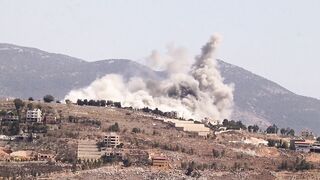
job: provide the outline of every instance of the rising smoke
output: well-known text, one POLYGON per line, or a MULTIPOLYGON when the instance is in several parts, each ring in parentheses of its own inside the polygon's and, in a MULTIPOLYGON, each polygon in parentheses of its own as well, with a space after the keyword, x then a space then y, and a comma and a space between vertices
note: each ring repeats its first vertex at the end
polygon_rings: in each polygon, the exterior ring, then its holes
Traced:
POLYGON ((233 85, 228 85, 223 83, 223 79, 219 71, 217 62, 215 58, 215 51, 220 40, 219 36, 213 35, 210 39, 203 47, 200 55, 195 58, 195 62, 191 66, 188 64, 189 60, 185 54, 185 50, 181 48, 169 48, 166 55, 162 56, 156 51, 152 52, 149 63, 152 66, 159 66, 168 73, 168 78, 159 82, 158 81, 148 80, 137 77, 126 80, 120 75, 113 74, 109 74, 93 82, 87 87, 82 89, 74 90, 68 93, 65 98, 75 102, 78 99, 101 99, 121 101, 124 106, 131 106, 137 108, 149 107, 150 108, 157 108, 163 111, 177 111, 180 116, 186 118, 192 118, 196 120, 200 120, 207 118, 214 120, 221 120, 225 118, 229 118, 232 112, 233 100, 233 85))

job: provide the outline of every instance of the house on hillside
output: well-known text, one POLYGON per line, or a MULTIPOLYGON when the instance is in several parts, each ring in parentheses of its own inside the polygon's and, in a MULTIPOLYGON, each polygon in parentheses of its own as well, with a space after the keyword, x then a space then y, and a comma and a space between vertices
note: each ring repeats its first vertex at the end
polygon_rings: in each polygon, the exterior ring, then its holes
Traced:
POLYGON ((152 157, 152 166, 162 168, 168 168, 169 166, 169 162, 167 158, 163 156, 154 156, 156 157, 152 157))
POLYGON ((310 152, 319 153, 320 153, 320 143, 315 143, 311 146, 310 151, 310 152))
POLYGON ((116 149, 112 148, 109 148, 105 149, 102 153, 102 155, 108 156, 112 156, 117 157, 122 159, 124 152, 123 154, 123 149, 116 149))
POLYGON ((41 123, 42 121, 42 111, 39 109, 36 109, 32 110, 28 110, 26 113, 26 122, 30 123, 35 122, 41 123))
POLYGON ((113 132, 110 133, 105 135, 104 138, 105 147, 108 148, 116 148, 119 144, 120 146, 120 136, 113 132))
POLYGON ((309 139, 314 140, 315 138, 315 137, 312 131, 307 130, 303 130, 301 133, 301 137, 305 139, 309 139))
POLYGON ((11 111, 9 111, 5 116, 1 118, 1 125, 12 123, 18 122, 19 121, 19 117, 16 115, 11 111))
POLYGON ((147 151, 139 149, 124 149, 124 158, 126 158, 130 159, 131 162, 135 164, 141 164, 146 165, 148 164, 150 159, 149 158, 149 153, 147 151))
POLYGON ((46 161, 53 162, 55 161, 54 157, 55 158, 54 152, 50 151, 43 151, 37 154, 37 160, 40 161, 46 161))
POLYGON ((54 114, 48 114, 44 116, 43 122, 46 124, 57 124, 58 123, 57 118, 54 114))
POLYGON ((310 152, 311 146, 312 145, 308 142, 295 142, 295 151, 298 152, 302 152, 306 153, 310 152))

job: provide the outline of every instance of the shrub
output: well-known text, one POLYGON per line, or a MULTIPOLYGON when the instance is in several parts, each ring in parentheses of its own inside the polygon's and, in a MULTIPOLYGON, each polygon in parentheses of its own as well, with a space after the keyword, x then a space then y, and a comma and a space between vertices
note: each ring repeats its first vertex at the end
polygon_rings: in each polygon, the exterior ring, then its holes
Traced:
POLYGON ((279 166, 278 165, 278 170, 291 170, 300 171, 312 169, 315 167, 310 163, 305 160, 306 159, 301 159, 297 157, 295 161, 290 163, 286 160, 283 160, 279 166))
POLYGON ((218 150, 212 149, 213 157, 217 158, 220 157, 220 152, 218 150))
POLYGON ((136 127, 132 129, 132 132, 135 133, 140 133, 141 132, 140 128, 136 128, 136 127))
POLYGON ((108 130, 112 132, 119 132, 120 130, 118 123, 114 123, 116 124, 109 126, 108 130))
POLYGON ((130 159, 126 158, 128 159, 124 159, 123 162, 124 167, 128 167, 131 166, 131 162, 130 159))
POLYGON ((54 97, 51 95, 45 95, 43 98, 44 102, 49 103, 53 101, 54 101, 54 97))

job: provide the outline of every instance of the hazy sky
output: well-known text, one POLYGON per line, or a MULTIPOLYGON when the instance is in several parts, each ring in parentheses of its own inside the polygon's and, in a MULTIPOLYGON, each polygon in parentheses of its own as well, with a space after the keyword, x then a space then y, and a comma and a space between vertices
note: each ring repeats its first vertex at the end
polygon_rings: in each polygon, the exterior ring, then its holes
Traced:
POLYGON ((164 51, 166 46, 171 43, 187 48, 193 56, 197 54, 202 46, 214 32, 219 32, 223 37, 223 41, 219 50, 218 58, 242 67, 276 82, 298 94, 320 98, 320 44, 320 0, 314 0, 222 0, 218 1, 212 0, 160 0, 134 0, 95 0, 54 0, 50 1, 44 0, 0 0, 0 42, 35 47, 46 51, 61 53, 91 61, 112 58, 125 58, 140 61, 150 54, 153 49, 164 51))

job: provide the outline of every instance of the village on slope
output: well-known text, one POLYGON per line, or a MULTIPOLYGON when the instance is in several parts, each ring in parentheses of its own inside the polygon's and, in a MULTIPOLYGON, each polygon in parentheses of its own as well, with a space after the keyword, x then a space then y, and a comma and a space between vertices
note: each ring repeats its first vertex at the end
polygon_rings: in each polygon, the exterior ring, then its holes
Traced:
POLYGON ((0 100, 0 118, 1 122, 0 149, 0 174, 1 178, 61 177, 77 179, 81 177, 90 177, 96 179, 103 179, 113 177, 133 179, 149 179, 154 177, 175 178, 191 177, 196 178, 202 177, 220 179, 241 177, 255 179, 259 178, 272 179, 283 177, 295 177, 320 178, 320 137, 316 138, 310 131, 302 131, 301 135, 296 135, 292 128, 279 128, 275 125, 271 126, 264 130, 256 125, 245 126, 241 121, 223 120, 214 122, 205 120, 200 122, 178 118, 176 112, 163 112, 159 109, 122 107, 120 102, 114 102, 110 100, 79 100, 75 103, 67 100, 64 104, 54 100, 53 96, 47 95, 41 100, 35 100, 31 97, 27 100, 13 99, 6 99, 0 100))

